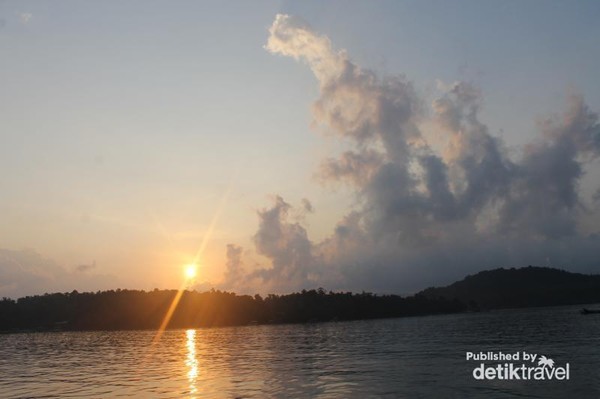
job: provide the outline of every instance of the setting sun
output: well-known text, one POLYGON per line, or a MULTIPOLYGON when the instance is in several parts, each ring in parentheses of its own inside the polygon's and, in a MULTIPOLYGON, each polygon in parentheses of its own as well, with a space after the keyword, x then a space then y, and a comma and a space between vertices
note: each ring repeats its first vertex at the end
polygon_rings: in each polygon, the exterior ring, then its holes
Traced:
POLYGON ((185 266, 184 274, 187 279, 192 279, 196 277, 197 273, 197 265, 195 264, 190 264, 185 266))

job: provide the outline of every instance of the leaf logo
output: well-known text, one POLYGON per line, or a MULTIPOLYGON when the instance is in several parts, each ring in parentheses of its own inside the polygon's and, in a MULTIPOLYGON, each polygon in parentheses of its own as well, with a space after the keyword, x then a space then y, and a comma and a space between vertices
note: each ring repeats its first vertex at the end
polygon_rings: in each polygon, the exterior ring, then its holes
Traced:
POLYGON ((552 359, 545 357, 547 356, 542 355, 539 360, 538 362, 538 366, 546 367, 547 366, 551 368, 555 367, 554 366, 554 362, 552 359))

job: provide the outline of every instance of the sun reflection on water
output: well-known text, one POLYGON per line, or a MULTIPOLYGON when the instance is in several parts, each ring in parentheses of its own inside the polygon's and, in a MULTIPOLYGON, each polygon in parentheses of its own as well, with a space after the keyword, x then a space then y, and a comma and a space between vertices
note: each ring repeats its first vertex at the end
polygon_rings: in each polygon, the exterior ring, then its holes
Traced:
POLYGON ((186 365, 188 369, 187 375, 189 384, 190 394, 193 398, 197 392, 197 388, 196 386, 198 374, 198 361, 196 355, 196 330, 190 329, 186 331, 187 340, 186 344, 187 348, 187 354, 186 365))

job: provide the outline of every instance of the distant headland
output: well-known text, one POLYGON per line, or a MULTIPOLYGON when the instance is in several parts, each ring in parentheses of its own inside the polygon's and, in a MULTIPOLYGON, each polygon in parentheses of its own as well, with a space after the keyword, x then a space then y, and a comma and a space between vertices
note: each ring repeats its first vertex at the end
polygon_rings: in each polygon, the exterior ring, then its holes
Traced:
POLYGON ((97 330, 156 329, 160 327, 175 299, 179 300, 165 328, 187 328, 284 323, 297 323, 385 318, 452 313, 508 308, 568 305, 600 302, 600 275, 586 275, 549 268, 531 266, 518 269, 498 269, 479 272, 445 287, 426 289, 412 296, 378 295, 370 293, 328 292, 321 288, 284 295, 252 296, 214 290, 203 292, 168 290, 141 291, 137 290, 113 290, 88 293, 71 292, 29 296, 15 300, 7 298, 0 299, 0 331, 97 330))

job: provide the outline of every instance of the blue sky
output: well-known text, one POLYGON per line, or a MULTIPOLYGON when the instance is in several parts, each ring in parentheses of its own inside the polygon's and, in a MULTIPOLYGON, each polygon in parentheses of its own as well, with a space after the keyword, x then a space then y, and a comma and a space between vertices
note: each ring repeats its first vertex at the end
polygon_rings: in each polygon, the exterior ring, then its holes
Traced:
MULTIPOLYGON (((414 86, 429 115, 432 101, 440 95, 440 85, 464 80, 482 89, 481 120, 489 126, 490 133, 501 138, 516 158, 536 136, 537 122, 563 111, 569 93, 582 94, 591 111, 600 111, 600 35, 598 2, 505 1, 247 2, 168 2, 164 1, 52 2, 4 1, 0 3, 1 154, 0 247, 10 256, 28 247, 71 277, 70 284, 92 289, 102 284, 145 288, 178 286, 183 265, 192 261, 221 202, 223 212, 200 260, 201 282, 219 285, 226 267, 226 243, 243 246, 247 270, 269 267, 271 259, 254 246, 259 212, 278 194, 294 205, 308 197, 316 212, 297 216, 314 244, 329 237, 337 224, 358 202, 354 188, 319 185, 314 176, 322 159, 347 148, 347 144, 311 128, 311 105, 319 96, 319 87, 308 67, 289 58, 273 55, 264 49, 276 13, 293 15, 306 21, 315 32, 328 37, 335 49, 345 49, 352 62, 381 76, 404 75, 414 86), (78 275, 78 266, 93 264, 93 268, 78 275)), ((25 281, 43 274, 38 260, 24 256, 21 270, 0 281, 0 294, 12 295, 64 288, 51 279, 34 286, 25 281)), ((580 183, 583 198, 589 199, 596 190, 597 161, 590 162, 580 183)), ((598 230, 597 217, 588 217, 587 233, 598 230)), ((261 290, 260 283, 248 289, 261 290)))

